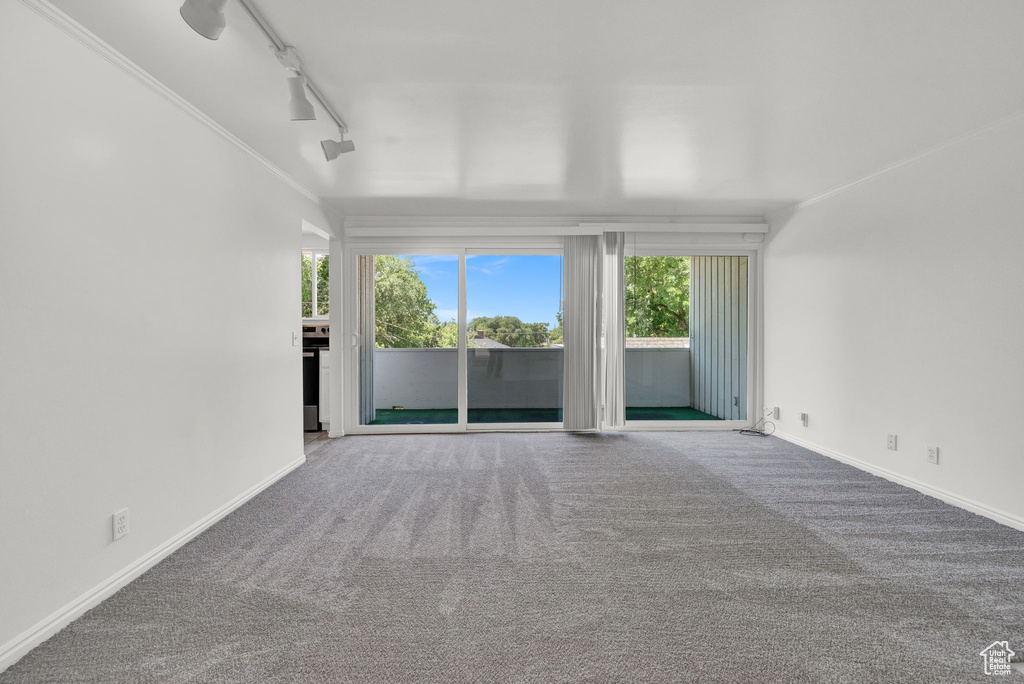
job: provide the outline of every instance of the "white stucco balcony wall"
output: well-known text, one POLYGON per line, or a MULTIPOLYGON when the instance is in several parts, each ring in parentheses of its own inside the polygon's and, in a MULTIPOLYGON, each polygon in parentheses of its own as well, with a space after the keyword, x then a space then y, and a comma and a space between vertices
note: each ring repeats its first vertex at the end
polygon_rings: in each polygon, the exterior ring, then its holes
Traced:
MULTIPOLYGON (((562 368, 562 348, 511 348, 507 349, 469 350, 469 408, 555 408, 561 406, 562 368)), ((389 409, 397 405, 407 409, 453 408, 457 406, 457 349, 376 349, 374 356, 374 392, 376 409, 389 409)), ((689 348, 648 348, 625 350, 626 405, 633 407, 690 406, 690 369, 689 348)))

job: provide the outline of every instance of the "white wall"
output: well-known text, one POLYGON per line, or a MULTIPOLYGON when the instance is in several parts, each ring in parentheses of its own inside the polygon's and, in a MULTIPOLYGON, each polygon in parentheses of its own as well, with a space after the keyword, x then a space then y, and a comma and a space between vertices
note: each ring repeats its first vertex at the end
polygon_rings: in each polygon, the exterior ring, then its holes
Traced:
POLYGON ((323 251, 328 251, 329 247, 329 240, 319 235, 308 233, 303 233, 301 239, 301 247, 305 249, 323 251))
POLYGON ((23 5, 7 1, 0 5, 0 87, 5 99, 0 150, 0 539, 0 668, 9 663, 21 635, 259 483, 302 458, 300 349, 291 346, 291 333, 298 330, 300 220, 326 223, 317 207, 253 159, 23 5), (110 515, 124 506, 130 509, 130 535, 112 543, 110 515))
POLYGON ((1024 317, 1021 257, 1024 252, 1024 121, 1020 120, 917 160, 785 216, 773 216, 764 260, 765 340, 765 404, 781 406, 780 432, 838 454, 976 504, 1024 523, 1024 449, 1017 431, 1024 411, 1024 317), (941 465, 926 462, 926 446, 939 445, 941 465), (886 450, 886 433, 898 434, 898 452, 886 450), (809 426, 801 427, 798 412, 809 413, 809 426))

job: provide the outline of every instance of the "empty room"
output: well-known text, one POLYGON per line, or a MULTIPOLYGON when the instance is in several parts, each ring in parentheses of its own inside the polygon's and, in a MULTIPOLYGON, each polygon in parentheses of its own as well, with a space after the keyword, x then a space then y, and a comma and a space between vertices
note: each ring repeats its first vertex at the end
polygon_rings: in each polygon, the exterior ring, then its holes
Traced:
POLYGON ((1024 413, 1020 263, 1024 237, 1024 4, 1016 0, 636 0, 8 0, 0 4, 0 88, 6 103, 0 127, 0 684, 68 682, 963 682, 1024 675, 1024 450, 1014 435, 1024 413))

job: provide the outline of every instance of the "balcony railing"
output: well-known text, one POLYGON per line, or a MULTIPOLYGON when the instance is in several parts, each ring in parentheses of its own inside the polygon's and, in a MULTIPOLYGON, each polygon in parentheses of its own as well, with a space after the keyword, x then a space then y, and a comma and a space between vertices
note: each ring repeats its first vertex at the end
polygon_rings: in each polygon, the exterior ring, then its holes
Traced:
MULTIPOLYGON (((562 348, 507 348, 503 349, 468 349, 468 396, 470 409, 525 409, 562 407, 562 348)), ((381 348, 374 351, 374 401, 376 409, 389 409, 398 406, 408 409, 434 409, 455 408, 458 395, 458 355, 456 349, 401 349, 381 348)), ((627 407, 684 407, 690 405, 690 349, 677 348, 627 348, 625 352, 625 398, 627 407)))

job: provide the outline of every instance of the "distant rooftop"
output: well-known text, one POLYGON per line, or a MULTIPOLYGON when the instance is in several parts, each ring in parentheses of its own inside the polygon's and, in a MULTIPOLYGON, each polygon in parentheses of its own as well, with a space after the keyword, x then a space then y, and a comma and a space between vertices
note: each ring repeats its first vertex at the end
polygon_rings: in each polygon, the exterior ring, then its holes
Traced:
POLYGON ((490 348, 494 349, 501 348, 510 348, 509 346, 498 342, 484 336, 483 331, 478 330, 475 336, 469 340, 468 346, 472 348, 490 348))

